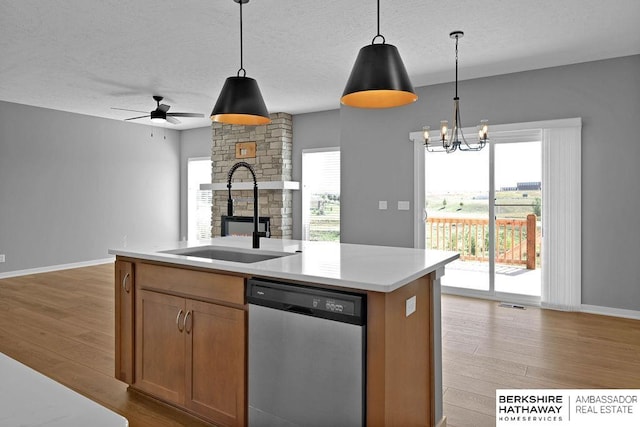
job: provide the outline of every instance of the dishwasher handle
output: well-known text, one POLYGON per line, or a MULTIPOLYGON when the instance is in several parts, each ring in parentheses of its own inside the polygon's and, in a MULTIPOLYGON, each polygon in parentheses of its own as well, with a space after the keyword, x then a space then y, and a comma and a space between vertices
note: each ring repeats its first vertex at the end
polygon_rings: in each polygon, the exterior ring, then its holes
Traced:
POLYGON ((298 306, 289 304, 290 305, 284 305, 283 310, 300 314, 309 315, 313 317, 314 313, 313 309, 298 306))

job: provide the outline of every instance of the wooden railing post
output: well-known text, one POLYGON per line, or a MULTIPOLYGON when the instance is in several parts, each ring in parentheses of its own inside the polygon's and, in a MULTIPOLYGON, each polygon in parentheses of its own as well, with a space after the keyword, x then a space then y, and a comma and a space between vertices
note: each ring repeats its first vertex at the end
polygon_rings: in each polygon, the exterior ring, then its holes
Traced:
POLYGON ((536 229, 537 225, 536 216, 535 214, 528 214, 527 217, 527 223, 526 227, 527 233, 527 261, 526 268, 532 270, 536 269, 536 229))

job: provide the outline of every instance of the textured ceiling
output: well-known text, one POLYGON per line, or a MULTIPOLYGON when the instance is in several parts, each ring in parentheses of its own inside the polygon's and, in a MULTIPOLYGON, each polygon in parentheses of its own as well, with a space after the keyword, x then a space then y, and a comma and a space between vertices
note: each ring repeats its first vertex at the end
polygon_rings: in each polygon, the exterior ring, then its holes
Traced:
MULTIPOLYGON (((210 125, 209 114, 226 77, 235 75, 239 66, 239 6, 231 0, 100 0, 0 0, 0 100, 120 120, 137 114, 109 109, 115 107, 149 111, 156 107, 151 95, 163 95, 172 112, 197 112, 205 115, 205 119, 182 119, 182 125, 166 127, 184 129, 210 125)), ((455 1, 408 0, 381 0, 381 31, 387 42, 397 46, 415 86, 453 81, 454 43, 448 36, 450 31, 461 29, 466 35, 460 42, 460 79, 467 79, 640 53, 640 1, 636 0, 461 0, 455 1)), ((244 65, 248 76, 257 79, 270 112, 301 113, 339 108, 339 99, 359 49, 370 42, 376 33, 376 2, 372 0, 252 0, 244 8, 244 65)), ((136 122, 149 125, 149 119, 136 122)))

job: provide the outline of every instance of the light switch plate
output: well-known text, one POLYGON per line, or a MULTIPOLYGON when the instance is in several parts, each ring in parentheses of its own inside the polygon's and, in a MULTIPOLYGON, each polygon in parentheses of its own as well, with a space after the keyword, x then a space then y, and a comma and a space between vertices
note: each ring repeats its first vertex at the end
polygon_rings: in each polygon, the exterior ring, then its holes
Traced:
POLYGON ((416 296, 414 295, 406 300, 405 309, 406 307, 406 317, 408 317, 416 311, 416 296))
POLYGON ((387 201, 379 201, 379 210, 387 210, 387 201))
POLYGON ((410 208, 410 202, 408 201, 398 201, 398 210, 409 210, 410 208))
POLYGON ((5 261, 5 256, 4 254, 0 254, 0 263, 4 263, 5 261))

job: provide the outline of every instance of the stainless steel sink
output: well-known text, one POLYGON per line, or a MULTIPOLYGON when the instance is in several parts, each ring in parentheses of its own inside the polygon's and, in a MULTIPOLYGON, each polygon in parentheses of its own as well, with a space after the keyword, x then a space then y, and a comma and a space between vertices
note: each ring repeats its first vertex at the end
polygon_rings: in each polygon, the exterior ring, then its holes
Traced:
POLYGON ((203 246, 181 249, 162 251, 164 253, 216 260, 228 261, 244 263, 252 263, 293 255, 293 253, 285 252, 276 252, 260 250, 259 251, 246 249, 215 246, 203 246))

